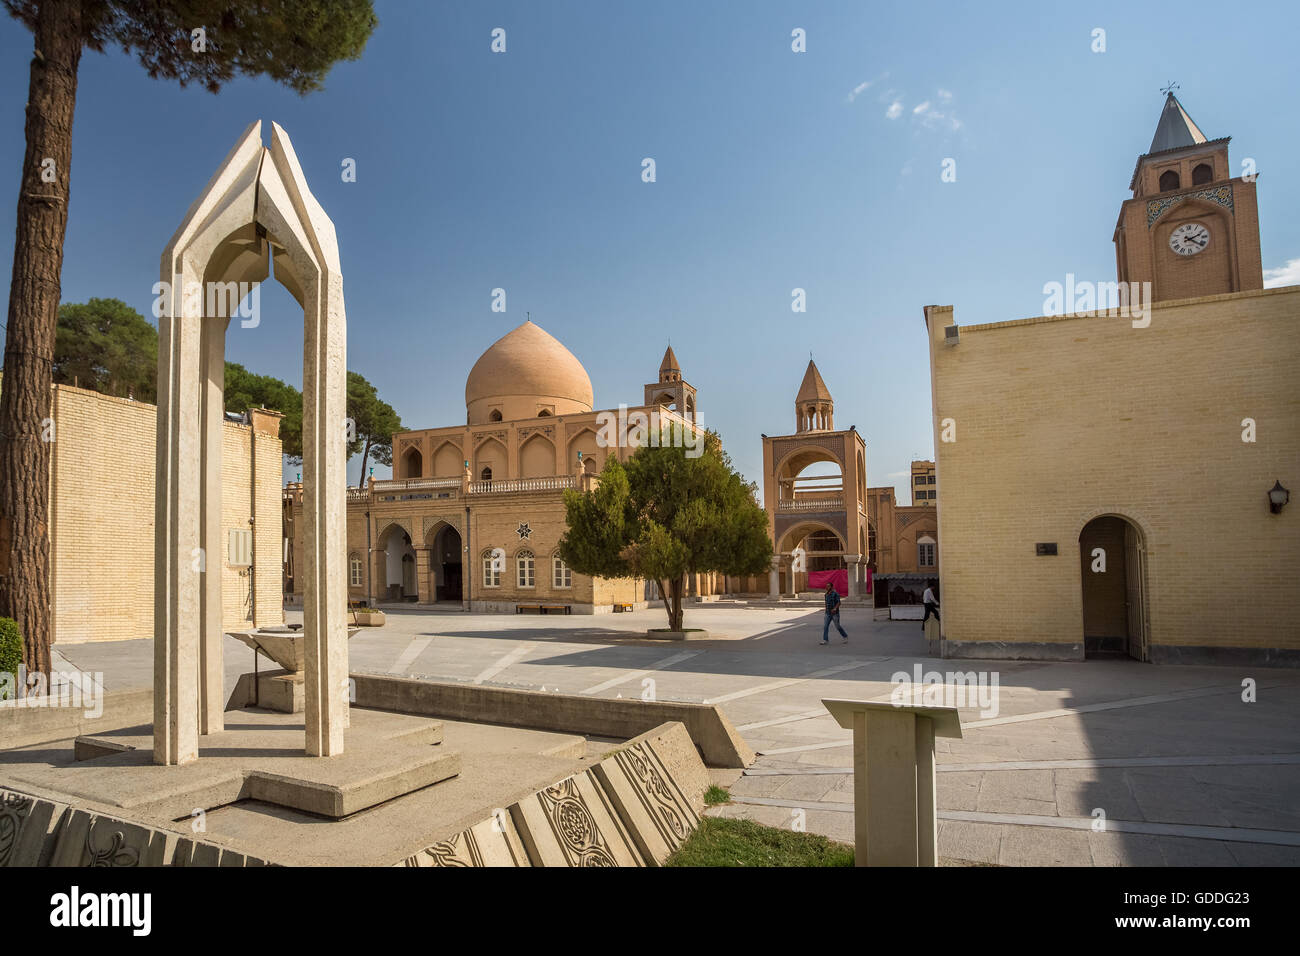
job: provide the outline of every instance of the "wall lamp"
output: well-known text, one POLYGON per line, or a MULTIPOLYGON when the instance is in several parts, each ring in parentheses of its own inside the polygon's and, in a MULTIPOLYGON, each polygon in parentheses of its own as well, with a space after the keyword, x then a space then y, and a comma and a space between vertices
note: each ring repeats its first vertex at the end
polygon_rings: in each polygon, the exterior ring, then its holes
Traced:
POLYGON ((1279 513, 1282 509, 1289 501, 1289 490, 1283 487, 1279 481, 1275 481, 1275 485, 1268 492, 1270 511, 1275 514, 1279 513))

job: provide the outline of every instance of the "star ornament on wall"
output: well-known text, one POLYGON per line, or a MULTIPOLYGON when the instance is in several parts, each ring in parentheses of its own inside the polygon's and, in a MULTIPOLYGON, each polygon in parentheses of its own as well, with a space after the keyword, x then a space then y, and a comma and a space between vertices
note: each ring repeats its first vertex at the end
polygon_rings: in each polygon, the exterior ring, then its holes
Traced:
POLYGON ((524 522, 519 524, 516 532, 521 540, 529 538, 531 534, 531 530, 528 523, 524 522))

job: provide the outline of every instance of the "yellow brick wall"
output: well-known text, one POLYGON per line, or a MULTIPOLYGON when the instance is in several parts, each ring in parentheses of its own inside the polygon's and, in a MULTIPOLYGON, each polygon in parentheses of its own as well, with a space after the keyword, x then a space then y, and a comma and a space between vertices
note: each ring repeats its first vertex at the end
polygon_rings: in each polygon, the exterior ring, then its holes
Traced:
POLYGON ((1266 493, 1276 480, 1295 490, 1300 483, 1300 286, 1164 303, 1153 309, 1149 328, 1133 328, 1129 318, 1090 315, 1041 318, 960 328, 960 344, 946 347, 943 329, 954 321, 951 307, 928 308, 938 479, 943 488, 938 511, 944 637, 951 641, 1082 642, 1083 636, 1080 531, 1093 516, 1111 513, 1127 517, 1142 530, 1147 550, 1147 603, 1151 644, 1300 649, 1300 620, 1296 613, 1296 582, 1300 575, 1300 510, 1294 502, 1276 516, 1268 510, 1266 493), (1243 443, 1241 421, 1249 417, 1257 422, 1257 443, 1243 443), (1057 542, 1058 557, 1036 557, 1036 542, 1057 542), (943 441, 944 419, 955 422, 956 442, 943 441))
MULTIPOLYGON (((154 494, 156 407, 66 386, 55 386, 53 398, 56 429, 51 468, 51 543, 54 638, 58 644, 153 637, 154 547, 154 494)), ((254 514, 250 474, 251 428, 226 422, 223 437, 223 502, 221 554, 207 556, 206 567, 222 574, 223 626, 231 629, 248 623, 249 577, 228 566, 226 531, 247 527, 254 514)), ((257 496, 254 554, 258 626, 283 624, 281 593, 281 442, 266 435, 256 436, 257 496)))

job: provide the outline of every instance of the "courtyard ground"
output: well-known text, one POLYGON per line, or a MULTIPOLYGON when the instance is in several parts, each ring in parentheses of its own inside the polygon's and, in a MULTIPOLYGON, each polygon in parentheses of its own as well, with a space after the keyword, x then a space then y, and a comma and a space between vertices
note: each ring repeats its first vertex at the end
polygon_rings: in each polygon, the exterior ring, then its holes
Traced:
MULTIPOLYGON (((888 699, 898 671, 981 672, 998 683, 997 713, 984 712, 973 702, 961 709, 964 738, 938 741, 939 852, 944 861, 1010 865, 1300 865, 1300 672, 1291 669, 1160 666, 1117 660, 1065 663, 944 660, 928 657, 917 622, 872 621, 870 609, 846 609, 841 618, 851 640, 820 647, 822 615, 814 606, 690 605, 686 624, 708 629, 711 640, 674 643, 647 641, 645 628, 665 626, 662 609, 600 616, 469 615, 455 610, 391 607, 384 628, 364 630, 350 641, 351 670, 611 697, 642 697, 718 704, 759 756, 744 775, 724 777, 733 801, 710 812, 852 841, 851 732, 838 727, 819 702, 824 698, 888 699), (1254 687, 1254 701, 1244 700, 1244 680, 1254 687)), ((152 686, 152 640, 56 645, 55 665, 102 673, 108 691, 152 686)), ((227 693, 240 673, 252 670, 252 651, 229 637, 225 640, 227 693)))

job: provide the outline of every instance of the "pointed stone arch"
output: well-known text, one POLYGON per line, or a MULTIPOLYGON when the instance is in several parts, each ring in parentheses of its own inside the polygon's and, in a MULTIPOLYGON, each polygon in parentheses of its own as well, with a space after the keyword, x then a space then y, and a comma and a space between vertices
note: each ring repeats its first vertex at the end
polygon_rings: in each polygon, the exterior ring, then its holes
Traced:
POLYGON ((601 452, 598 435, 595 429, 584 425, 568 437, 566 451, 566 472, 576 472, 578 467, 578 452, 582 451, 583 471, 598 471, 601 465, 601 452))
POLYGON ((304 311, 303 408, 303 470, 305 690, 306 753, 323 756, 341 754, 348 720, 346 623, 347 575, 345 512, 346 326, 340 264, 334 226, 309 189, 287 134, 273 123, 270 147, 262 145, 260 121, 250 124, 188 212, 162 254, 158 357, 157 450, 155 536, 155 632, 154 761, 161 764, 182 764, 198 759, 198 734, 223 730, 222 601, 220 573, 196 574, 195 562, 203 559, 217 568, 224 548, 221 514, 221 473, 225 339, 230 317, 208 313, 211 284, 258 283, 269 275, 269 266, 304 311))
POLYGON ((499 480, 509 477, 508 460, 506 447, 503 442, 495 437, 488 437, 479 443, 475 450, 473 473, 476 478, 483 480, 482 476, 485 470, 490 469, 492 478, 499 480))
POLYGON ((519 478, 526 478, 555 476, 556 472, 556 453, 554 443, 541 433, 535 433, 523 441, 519 447, 519 478))
POLYGON ((433 452, 431 472, 433 477, 460 477, 464 469, 464 459, 460 446, 448 439, 441 442, 433 452))

